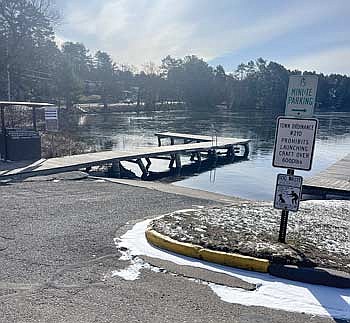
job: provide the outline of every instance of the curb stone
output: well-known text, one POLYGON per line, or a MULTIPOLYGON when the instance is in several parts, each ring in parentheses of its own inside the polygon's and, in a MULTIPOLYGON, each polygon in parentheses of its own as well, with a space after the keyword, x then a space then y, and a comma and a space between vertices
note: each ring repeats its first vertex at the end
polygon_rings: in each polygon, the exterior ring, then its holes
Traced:
POLYGON ((145 232, 146 238, 150 244, 163 249, 186 256, 219 264, 237 268, 270 274, 277 277, 306 283, 322 285, 339 288, 350 288, 350 274, 329 269, 323 268, 310 268, 272 263, 269 260, 256 258, 233 253, 229 253, 211 250, 190 243, 180 242, 160 233, 153 229, 147 228, 145 232))
POLYGON ((274 276, 300 282, 322 285, 326 285, 331 287, 342 288, 350 288, 350 274, 329 269, 316 267, 317 268, 311 268, 301 267, 290 265, 285 265, 272 263, 269 267, 269 273, 274 276))
POLYGON ((160 248, 190 257, 233 267, 260 272, 268 273, 269 261, 265 259, 260 259, 237 254, 215 251, 203 248, 200 246, 194 245, 189 243, 179 242, 152 229, 148 228, 145 233, 148 242, 160 248))

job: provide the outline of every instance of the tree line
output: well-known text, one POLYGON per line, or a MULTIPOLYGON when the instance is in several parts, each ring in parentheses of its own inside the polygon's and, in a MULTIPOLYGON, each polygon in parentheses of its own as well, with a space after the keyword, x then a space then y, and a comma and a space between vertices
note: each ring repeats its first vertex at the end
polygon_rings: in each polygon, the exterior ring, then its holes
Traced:
MULTIPOLYGON (((292 71, 275 62, 259 59, 240 64, 235 71, 227 73, 221 65, 213 67, 199 57, 192 55, 179 58, 168 56, 162 59, 160 67, 149 61, 139 72, 132 66, 117 64, 108 53, 101 51, 92 54, 82 43, 65 42, 60 49, 56 44, 54 28, 60 18, 49 0, 0 0, 0 100, 61 102, 69 109, 75 104, 90 99, 97 100, 107 108, 109 103, 122 101, 129 102, 133 101, 151 108, 158 102, 166 102, 170 101, 183 102, 192 107, 209 108, 222 104, 232 107, 269 108, 276 111, 283 110, 284 106, 289 76, 297 74, 317 74, 314 72, 292 71)), ((319 74, 319 85, 317 99, 318 108, 325 110, 350 111, 350 78, 345 75, 334 74, 328 75, 319 74)))

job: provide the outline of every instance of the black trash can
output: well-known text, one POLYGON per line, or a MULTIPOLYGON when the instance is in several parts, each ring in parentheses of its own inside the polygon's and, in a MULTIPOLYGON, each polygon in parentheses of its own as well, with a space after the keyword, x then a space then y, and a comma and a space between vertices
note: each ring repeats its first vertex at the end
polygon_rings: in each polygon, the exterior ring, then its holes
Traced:
POLYGON ((41 158, 41 139, 39 134, 37 131, 30 129, 11 129, 7 128, 5 137, 1 132, 0 137, 0 150, 1 158, 4 159, 6 154, 6 159, 12 161, 33 160, 37 160, 41 158))

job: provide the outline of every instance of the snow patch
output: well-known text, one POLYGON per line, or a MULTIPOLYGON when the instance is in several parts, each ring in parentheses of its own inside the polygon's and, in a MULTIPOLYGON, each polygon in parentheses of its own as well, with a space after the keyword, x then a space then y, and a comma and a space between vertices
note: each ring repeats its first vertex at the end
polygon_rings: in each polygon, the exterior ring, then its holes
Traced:
POLYGON ((122 255, 119 259, 119 260, 123 260, 125 261, 130 260, 131 264, 127 267, 123 269, 114 271, 111 273, 111 277, 119 276, 120 277, 126 280, 132 281, 138 279, 140 275, 140 271, 143 269, 149 269, 156 272, 160 272, 160 269, 150 265, 142 260, 141 258, 131 256, 131 255, 128 249, 127 251, 121 251, 122 255))
POLYGON ((131 265, 124 269, 117 271, 113 271, 111 275, 111 277, 119 276, 120 277, 126 280, 132 281, 137 279, 139 278, 141 269, 150 269, 150 266, 141 261, 134 261, 131 265))
POLYGON ((145 237, 145 231, 151 220, 147 220, 137 224, 119 239, 114 239, 118 249, 127 250, 127 254, 124 253, 122 257, 131 259, 132 264, 127 268, 123 270, 114 272, 114 275, 137 279, 142 268, 146 268, 145 263, 141 260, 143 264, 139 263, 136 256, 144 255, 173 262, 180 265, 192 266, 230 275, 260 286, 257 290, 253 291, 231 288, 210 283, 209 286, 224 302, 253 306, 261 306, 281 310, 293 312, 303 312, 309 314, 334 317, 337 318, 350 319, 350 289, 341 289, 317 285, 294 282, 269 275, 237 269, 210 263, 164 251, 154 247, 148 243, 145 237))

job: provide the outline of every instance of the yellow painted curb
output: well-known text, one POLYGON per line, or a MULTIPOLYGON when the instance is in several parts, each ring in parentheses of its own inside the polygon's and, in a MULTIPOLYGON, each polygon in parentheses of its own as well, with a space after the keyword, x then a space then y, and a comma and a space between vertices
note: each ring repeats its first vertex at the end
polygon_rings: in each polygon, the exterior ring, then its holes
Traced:
POLYGON ((163 235, 152 229, 147 229, 145 233, 147 240, 152 244, 163 249, 164 249, 177 253, 190 257, 197 258, 199 258, 199 251, 201 248, 200 246, 192 245, 193 244, 179 242, 164 235, 163 235))
POLYGON ((164 249, 183 255, 223 265, 254 271, 267 273, 270 263, 268 260, 251 257, 238 254, 216 251, 207 249, 200 246, 188 243, 180 242, 164 235, 152 229, 147 228, 145 234, 148 242, 160 248, 164 249))
POLYGON ((269 265, 270 265, 269 261, 265 259, 261 259, 243 255, 233 253, 229 253, 211 250, 203 248, 199 251, 200 258, 207 261, 238 268, 243 269, 266 273, 268 272, 269 265))

